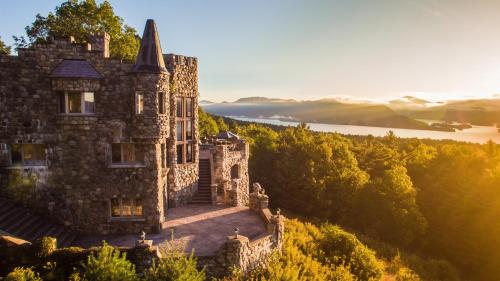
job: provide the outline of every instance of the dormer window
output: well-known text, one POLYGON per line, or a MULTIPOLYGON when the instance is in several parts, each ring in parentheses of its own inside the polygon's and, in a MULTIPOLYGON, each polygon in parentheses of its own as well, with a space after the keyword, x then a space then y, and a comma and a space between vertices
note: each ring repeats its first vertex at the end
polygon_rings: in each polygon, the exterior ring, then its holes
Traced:
POLYGON ((61 92, 59 98, 59 112, 62 114, 95 114, 95 107, 94 92, 61 92))

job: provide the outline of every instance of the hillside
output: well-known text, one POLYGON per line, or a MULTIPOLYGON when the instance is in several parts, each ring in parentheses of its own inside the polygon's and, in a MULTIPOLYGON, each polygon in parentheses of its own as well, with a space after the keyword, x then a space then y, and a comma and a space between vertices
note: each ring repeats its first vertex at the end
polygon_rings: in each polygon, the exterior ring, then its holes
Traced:
POLYGON ((414 107, 394 107, 393 109, 400 114, 417 119, 423 119, 440 120, 449 122, 470 123, 474 125, 484 125, 486 126, 500 123, 500 99, 471 99, 473 100, 454 101, 450 101, 442 105, 431 107, 416 108, 414 107))
POLYGON ((270 118, 308 122, 334 124, 357 125, 387 127, 400 128, 436 130, 423 122, 412 119, 414 118, 397 113, 386 105, 381 104, 361 103, 345 103, 332 99, 326 99, 311 101, 301 101, 254 97, 250 98, 243 98, 231 103, 202 104, 204 110, 211 114, 227 116, 243 116, 251 118, 270 118))

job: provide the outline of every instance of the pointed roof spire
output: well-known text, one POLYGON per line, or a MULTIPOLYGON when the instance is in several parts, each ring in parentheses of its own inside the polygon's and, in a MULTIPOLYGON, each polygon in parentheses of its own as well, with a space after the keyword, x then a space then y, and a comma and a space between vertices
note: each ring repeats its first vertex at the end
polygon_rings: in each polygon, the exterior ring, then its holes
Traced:
POLYGON ((153 73, 168 72, 165 67, 162 52, 158 35, 155 22, 151 19, 148 19, 145 26, 144 32, 142 37, 139 51, 133 71, 136 72, 151 72, 153 73))

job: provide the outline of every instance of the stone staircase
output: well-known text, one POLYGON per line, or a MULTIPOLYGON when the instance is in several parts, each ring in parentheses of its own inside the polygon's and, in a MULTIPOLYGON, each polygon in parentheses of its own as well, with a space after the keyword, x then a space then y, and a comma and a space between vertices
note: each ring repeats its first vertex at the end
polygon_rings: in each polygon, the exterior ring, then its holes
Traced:
POLYGON ((60 248, 70 246, 77 237, 77 233, 64 227, 64 226, 48 222, 46 219, 35 214, 29 210, 2 199, 0 199, 0 230, 22 239, 32 242, 39 238, 47 236, 53 237, 57 239, 57 246, 60 248))
POLYGON ((211 182, 210 159, 199 159, 199 175, 198 188, 198 192, 194 195, 190 204, 211 204, 211 190, 210 186, 211 182))

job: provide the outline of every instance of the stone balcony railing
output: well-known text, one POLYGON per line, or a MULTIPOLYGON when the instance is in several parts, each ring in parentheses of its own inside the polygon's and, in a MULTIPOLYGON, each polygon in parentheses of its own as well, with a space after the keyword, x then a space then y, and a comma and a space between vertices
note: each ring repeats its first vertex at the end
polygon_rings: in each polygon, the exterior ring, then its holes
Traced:
POLYGON ((270 212, 268 204, 270 200, 258 183, 254 183, 254 191, 249 197, 249 201, 250 209, 260 214, 266 225, 267 231, 268 232, 252 240, 245 236, 239 234, 236 228, 234 235, 228 236, 227 240, 224 244, 217 252, 215 256, 198 257, 198 264, 200 268, 204 266, 208 276, 223 276, 229 274, 231 269, 238 268, 244 274, 249 272, 254 269, 261 267, 265 267, 271 255, 277 251, 281 251, 284 237, 284 217, 280 215, 279 211, 274 215, 270 212))

